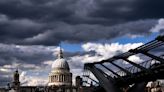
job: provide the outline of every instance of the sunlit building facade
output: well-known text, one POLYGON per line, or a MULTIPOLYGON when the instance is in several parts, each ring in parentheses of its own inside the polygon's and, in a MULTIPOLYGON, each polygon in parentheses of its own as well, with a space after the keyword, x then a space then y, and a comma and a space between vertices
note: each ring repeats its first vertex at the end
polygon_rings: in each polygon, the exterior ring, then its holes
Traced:
POLYGON ((48 85, 51 86, 72 86, 72 73, 70 71, 69 65, 65 59, 64 60, 63 54, 61 49, 60 52, 58 56, 58 59, 55 60, 52 65, 52 70, 50 74, 49 75, 49 81, 48 85))

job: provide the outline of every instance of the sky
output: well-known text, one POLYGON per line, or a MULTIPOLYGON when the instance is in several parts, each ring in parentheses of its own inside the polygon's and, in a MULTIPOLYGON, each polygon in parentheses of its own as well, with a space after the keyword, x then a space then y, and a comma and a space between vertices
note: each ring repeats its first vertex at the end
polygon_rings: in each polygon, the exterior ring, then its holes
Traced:
MULTIPOLYGON (((163 0, 0 0, 0 76, 0 86, 4 86, 8 83, 12 81, 12 75, 14 70, 18 67, 20 74, 20 80, 23 85, 35 85, 46 84, 48 79, 48 75, 51 71, 51 64, 55 61, 57 53, 59 52, 59 44, 61 44, 64 54, 64 58, 67 60, 74 75, 74 77, 78 75, 82 75, 82 71, 84 63, 89 62, 95 62, 104 59, 109 58, 120 53, 126 52, 130 49, 135 48, 141 45, 154 39, 159 35, 164 34, 164 11, 163 0)), ((132 60, 135 62, 143 61, 139 57, 133 56, 132 60)))

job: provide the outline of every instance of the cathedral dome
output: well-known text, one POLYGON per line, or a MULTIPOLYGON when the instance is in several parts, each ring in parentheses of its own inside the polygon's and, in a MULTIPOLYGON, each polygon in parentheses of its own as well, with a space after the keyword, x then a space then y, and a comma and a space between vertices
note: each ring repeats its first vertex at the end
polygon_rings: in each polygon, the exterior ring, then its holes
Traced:
POLYGON ((69 66, 67 62, 64 58, 58 58, 58 59, 54 61, 52 65, 52 69, 62 69, 69 70, 69 66))
POLYGON ((55 86, 53 85, 58 86, 63 86, 61 85, 67 86, 71 86, 72 84, 72 73, 70 71, 69 66, 67 62, 63 57, 63 54, 61 49, 60 48, 60 53, 58 54, 58 58, 54 61, 52 65, 52 70, 50 74, 49 72, 49 81, 48 85, 51 86, 55 86))

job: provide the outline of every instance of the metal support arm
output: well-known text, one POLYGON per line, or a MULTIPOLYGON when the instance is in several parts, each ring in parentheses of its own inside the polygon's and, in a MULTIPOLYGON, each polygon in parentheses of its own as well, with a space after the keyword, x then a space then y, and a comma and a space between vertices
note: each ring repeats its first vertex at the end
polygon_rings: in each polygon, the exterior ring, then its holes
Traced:
POLYGON ((123 58, 123 60, 124 60, 136 67, 142 70, 148 70, 142 66, 140 66, 140 65, 135 63, 131 61, 126 58, 123 58))
POLYGON ((162 62, 160 63, 164 63, 164 59, 161 58, 154 55, 147 52, 141 52, 144 54, 156 60, 162 62))
POLYGON ((107 67, 105 65, 101 64, 102 66, 111 72, 118 77, 122 77, 107 67))
POLYGON ((114 63, 112 62, 110 62, 110 63, 118 68, 123 71, 128 75, 132 75, 130 74, 132 73, 127 70, 114 63))
POLYGON ((97 82, 97 81, 93 79, 88 76, 83 75, 83 76, 88 78, 93 81, 97 84, 99 84, 99 82, 97 82))
POLYGON ((110 77, 103 76, 105 75, 97 68, 93 65, 92 66, 88 66, 87 69, 89 69, 99 81, 100 85, 107 91, 105 92, 123 92, 114 84, 114 80, 110 77))

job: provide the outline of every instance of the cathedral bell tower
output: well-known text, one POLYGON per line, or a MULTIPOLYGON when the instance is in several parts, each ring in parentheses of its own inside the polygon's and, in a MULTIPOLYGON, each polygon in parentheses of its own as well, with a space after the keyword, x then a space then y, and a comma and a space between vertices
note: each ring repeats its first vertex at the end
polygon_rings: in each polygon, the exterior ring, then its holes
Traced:
POLYGON ((20 86, 19 75, 18 69, 14 72, 13 77, 13 86, 12 84, 13 89, 18 90, 20 86))

